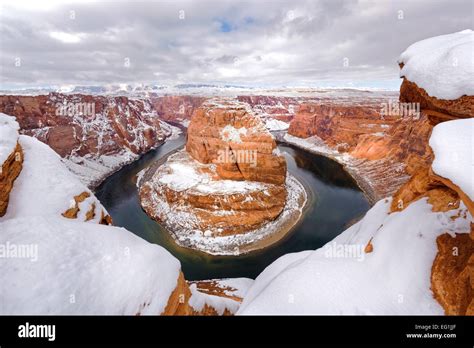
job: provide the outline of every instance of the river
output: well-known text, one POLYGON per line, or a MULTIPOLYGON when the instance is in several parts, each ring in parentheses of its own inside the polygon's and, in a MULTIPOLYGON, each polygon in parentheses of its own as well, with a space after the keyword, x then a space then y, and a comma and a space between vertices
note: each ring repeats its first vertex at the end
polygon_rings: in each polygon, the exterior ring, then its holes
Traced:
POLYGON ((96 195, 113 218, 114 225, 124 227, 149 242, 161 245, 180 260, 185 278, 189 280, 236 277, 255 278, 265 267, 284 254, 318 248, 330 241, 358 219, 363 216, 370 206, 368 201, 351 176, 336 162, 323 156, 315 155, 294 147, 280 144, 279 148, 284 154, 287 161, 289 171, 303 183, 307 190, 308 200, 303 216, 298 223, 286 237, 266 249, 239 256, 213 256, 200 252, 177 246, 165 229, 145 214, 140 205, 136 184, 136 174, 160 158, 184 145, 186 135, 180 135, 178 139, 168 141, 156 149, 149 152, 136 161, 126 166, 106 179, 96 190, 96 195))

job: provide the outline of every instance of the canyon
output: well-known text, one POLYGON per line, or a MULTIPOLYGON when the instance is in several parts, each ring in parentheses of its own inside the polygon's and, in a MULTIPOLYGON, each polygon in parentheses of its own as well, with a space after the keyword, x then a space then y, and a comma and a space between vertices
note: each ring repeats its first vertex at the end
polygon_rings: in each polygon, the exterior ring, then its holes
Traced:
POLYGON ((260 118, 255 116, 247 105, 230 98, 224 99, 220 98, 207 101, 193 113, 188 129, 186 148, 168 157, 166 163, 160 166, 153 166, 141 174, 138 182, 141 204, 147 214, 166 225, 179 245, 186 246, 213 254, 231 254, 236 255, 259 248, 267 244, 266 240, 277 241, 274 235, 289 230, 301 215, 306 199, 306 195, 302 186, 296 179, 287 173, 285 159, 278 150, 274 138, 266 129, 260 118))
MULTIPOLYGON (((472 140, 474 96, 462 76, 471 73, 462 65, 447 75, 436 66, 419 69, 430 43, 424 42, 421 50, 416 43, 399 56, 402 81, 400 92, 341 90, 289 90, 276 93, 250 93, 224 97, 187 95, 135 97, 51 93, 37 96, 0 95, 0 238, 22 244, 38 241, 41 250, 58 250, 31 267, 22 267, 23 260, 7 259, 1 272, 8 281, 1 313, 222 315, 241 314, 425 314, 473 315, 474 311, 474 249, 472 173, 472 140), (337 246, 355 246, 357 257, 338 258, 328 252, 329 244, 322 248, 284 255, 267 267, 256 279, 215 279, 187 282, 178 260, 162 247, 145 241, 122 228, 113 226, 113 219, 91 190, 103 179, 180 132, 173 124, 187 130, 186 146, 143 170, 136 179, 143 210, 168 228, 177 244, 211 254, 240 255, 268 245, 264 242, 275 230, 288 232, 301 215, 306 199, 301 183, 287 173, 287 165, 277 146, 278 142, 326 156, 341 164, 354 178, 374 206, 332 241, 337 246), (57 300, 75 293, 73 289, 81 289, 86 296, 75 299, 77 306, 57 300), (18 287, 26 279, 36 286, 37 292, 27 292, 18 287), (68 287, 60 291, 52 288, 50 279, 61 280, 68 287), (70 278, 73 273, 86 272, 84 277, 70 278), (39 304, 38 293, 49 295, 39 304), (240 150, 249 156, 239 161, 240 150), (75 260, 60 268, 73 255, 75 260), (90 280, 100 285, 89 288, 90 280)), ((470 30, 447 37, 444 49, 472 49, 470 30)))

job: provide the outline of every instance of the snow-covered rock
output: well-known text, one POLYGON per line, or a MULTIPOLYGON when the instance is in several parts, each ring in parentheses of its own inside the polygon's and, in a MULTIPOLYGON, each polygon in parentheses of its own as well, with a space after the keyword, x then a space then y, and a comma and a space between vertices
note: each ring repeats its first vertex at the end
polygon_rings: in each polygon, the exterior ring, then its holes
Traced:
POLYGON ((430 289, 430 281, 431 267, 437 252, 436 237, 444 233, 464 233, 469 230, 469 223, 472 218, 464 205, 445 213, 432 212, 430 203, 424 198, 413 203, 401 212, 389 213, 391 199, 379 201, 366 215, 363 219, 320 249, 285 255, 274 262, 259 275, 247 293, 237 314, 247 315, 252 314, 443 314, 443 308, 436 302, 430 289), (370 240, 373 248, 372 252, 366 254, 365 249, 370 240))
POLYGON ((289 123, 285 122, 275 119, 267 119, 266 122, 266 126, 269 131, 283 131, 288 129, 289 127, 289 123))
POLYGON ((16 121, 15 118, 2 113, 0 113, 0 165, 4 163, 7 158, 14 150, 17 144, 19 125, 16 121))
POLYGON ((465 95, 470 96, 474 95, 474 66, 473 62, 474 34, 473 30, 465 30, 456 33, 429 38, 415 43, 402 53, 398 61, 404 65, 400 72, 400 76, 405 78, 422 88, 432 97, 443 99, 451 100, 459 98, 465 95))
POLYGON ((74 217, 82 221, 99 222, 104 222, 104 218, 108 215, 106 210, 88 188, 82 183, 64 166, 59 155, 45 144, 32 137, 21 135, 19 141, 24 153, 23 167, 20 174, 16 180, 10 195, 9 207, 5 215, 1 217, 0 221, 16 218, 21 218, 29 216, 49 216, 60 217, 69 209, 77 210, 74 217), (82 199, 73 198, 82 194, 82 199))
POLYGON ((469 197, 471 201, 474 201, 474 118, 449 121, 438 124, 433 129, 429 143, 434 153, 434 159, 432 165, 434 173, 449 180, 460 188, 469 197))
POLYGON ((0 113, 0 217, 4 216, 7 210, 11 192, 14 182, 20 173, 22 168, 23 154, 21 147, 18 142, 19 133, 18 135, 19 126, 13 117, 0 113))
POLYGON ((129 315, 142 314, 160 314, 165 310, 169 297, 177 285, 177 281, 180 271, 179 261, 163 248, 145 241, 123 228, 84 223, 59 217, 28 216, 15 218, 0 222, 0 252, 2 257, 0 263, 1 290, 0 313, 5 314, 125 314, 129 315))

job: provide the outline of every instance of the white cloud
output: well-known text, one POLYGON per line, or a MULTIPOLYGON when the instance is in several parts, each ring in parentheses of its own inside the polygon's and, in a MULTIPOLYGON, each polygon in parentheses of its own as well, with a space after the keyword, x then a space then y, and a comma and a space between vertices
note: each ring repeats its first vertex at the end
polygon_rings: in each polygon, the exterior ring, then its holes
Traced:
POLYGON ((326 83, 332 80, 344 84, 366 80, 398 80, 397 57, 408 45, 423 38, 458 31, 471 26, 471 0, 382 0, 258 1, 151 1, 131 2, 102 0, 93 3, 73 2, 62 3, 53 1, 54 5, 35 10, 35 6, 5 6, 0 16, 0 36, 3 42, 0 57, 0 87, 9 86, 127 83, 232 83, 239 84, 294 85, 326 83), (400 8, 405 14, 403 21, 396 18, 400 8), (13 63, 19 57, 24 64, 17 68, 13 63), (343 67, 343 58, 348 58, 349 67, 343 67), (180 11, 184 11, 186 19, 179 19, 180 11), (130 67, 123 65, 126 58, 130 59, 130 67))
POLYGON ((49 33, 50 37, 51 37, 61 42, 66 43, 79 43, 82 39, 84 36, 84 34, 78 33, 72 34, 74 33, 69 33, 57 31, 54 31, 49 33))

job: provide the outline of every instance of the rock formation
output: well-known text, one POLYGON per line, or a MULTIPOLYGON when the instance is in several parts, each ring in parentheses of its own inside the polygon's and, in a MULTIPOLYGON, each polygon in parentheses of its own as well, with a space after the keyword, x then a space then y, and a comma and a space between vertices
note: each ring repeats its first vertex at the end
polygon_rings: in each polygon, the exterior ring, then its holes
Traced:
POLYGON ((8 116, 4 114, 0 114, 0 177, 0 217, 4 216, 7 210, 10 194, 15 180, 21 172, 23 160, 23 151, 18 141, 18 123, 8 116))
POLYGON ((16 117, 23 134, 30 135, 47 144, 62 157, 68 160, 64 161, 72 171, 81 178, 83 182, 92 187, 98 184, 101 180, 124 164, 136 158, 141 154, 159 145, 171 131, 163 127, 163 123, 159 120, 149 101, 124 97, 96 96, 76 94, 70 95, 52 93, 48 95, 30 96, 20 96, 8 95, 0 96, 0 111, 16 117))
POLYGON ((159 118, 165 121, 180 123, 187 126, 192 115, 196 109, 200 107, 202 103, 206 101, 209 98, 198 96, 163 96, 159 97, 151 97, 150 100, 155 111, 156 111, 159 118))
POLYGON ((274 184, 284 184, 286 176, 286 162, 284 157, 275 152, 276 146, 275 140, 266 130, 260 118, 254 116, 251 110, 244 104, 239 104, 232 101, 228 104, 221 101, 215 103, 209 102, 197 110, 188 129, 188 139, 185 150, 194 158, 202 163, 208 164, 212 163, 216 165, 216 171, 221 179, 255 181, 274 184), (226 155, 234 158, 225 158, 226 155))
POLYGON ((305 147, 309 150, 328 155, 345 165, 347 170, 353 174, 361 187, 365 190, 372 202, 391 195, 408 179, 413 166, 420 162, 426 162, 428 155, 427 144, 431 128, 427 115, 419 114, 413 116, 400 114, 390 109, 398 103, 391 95, 387 98, 382 94, 375 93, 372 97, 356 100, 352 104, 347 101, 329 100, 323 100, 317 103, 302 102, 291 124, 285 140, 296 145, 305 147))
MULTIPOLYGON (((400 211, 425 196, 435 212, 446 212, 457 209, 462 204, 468 209, 471 219, 474 215, 472 164, 472 117, 474 117, 474 85, 471 80, 466 83, 464 79, 466 75, 472 75, 472 41, 474 33, 468 30, 413 44, 400 57, 401 74, 403 81, 400 91, 400 101, 420 104, 423 113, 435 128, 429 127, 430 145, 425 161, 418 161, 417 166, 412 168, 411 179, 394 194, 391 211, 400 211), (441 61, 421 69, 419 67, 427 64, 423 57, 431 51, 436 52, 435 59, 447 59, 455 50, 461 64, 454 66, 441 61)), ((474 315, 474 241, 473 224, 472 219, 470 228, 459 234, 446 233, 439 236, 436 241, 438 252, 431 269, 431 287, 437 301, 441 304, 448 315, 474 315)), ((459 214, 452 217, 453 221, 466 217, 459 214)))
POLYGON ((220 100, 206 103, 194 113, 189 127, 186 148, 170 156, 165 164, 153 166, 144 173, 139 181, 141 203, 148 215, 164 223, 178 244, 208 252, 220 254, 242 253, 265 246, 265 240, 278 229, 283 235, 301 214, 301 208, 305 201, 304 190, 296 180, 286 174, 286 163, 284 157, 279 153, 274 139, 266 130, 262 122, 246 105, 233 100, 220 100))

